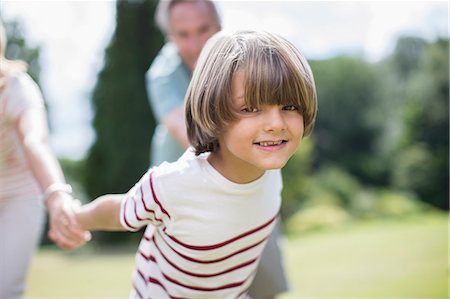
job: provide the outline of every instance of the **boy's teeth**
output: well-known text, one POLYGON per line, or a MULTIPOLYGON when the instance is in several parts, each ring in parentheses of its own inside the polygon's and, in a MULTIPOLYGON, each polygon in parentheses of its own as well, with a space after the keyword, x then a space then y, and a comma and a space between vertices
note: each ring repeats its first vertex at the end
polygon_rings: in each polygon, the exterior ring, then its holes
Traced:
POLYGON ((277 145, 281 144, 281 141, 263 141, 265 142, 260 142, 261 147, 262 146, 266 146, 277 145))

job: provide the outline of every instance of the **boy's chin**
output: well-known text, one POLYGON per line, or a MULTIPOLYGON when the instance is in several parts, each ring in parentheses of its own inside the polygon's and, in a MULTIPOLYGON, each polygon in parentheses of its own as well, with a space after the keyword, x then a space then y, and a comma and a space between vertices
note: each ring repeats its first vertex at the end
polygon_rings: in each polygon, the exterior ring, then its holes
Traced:
POLYGON ((268 163, 262 167, 264 168, 262 169, 267 170, 274 170, 283 168, 286 165, 287 161, 282 161, 278 162, 268 163))

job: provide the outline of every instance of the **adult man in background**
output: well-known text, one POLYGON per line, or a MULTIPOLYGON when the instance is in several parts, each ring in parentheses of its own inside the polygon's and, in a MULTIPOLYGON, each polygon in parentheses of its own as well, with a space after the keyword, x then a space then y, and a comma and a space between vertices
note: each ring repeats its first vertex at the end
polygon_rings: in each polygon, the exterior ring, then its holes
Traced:
MULTIPOLYGON (((205 43, 213 34, 221 30, 220 18, 214 3, 208 0, 161 0, 156 11, 156 22, 168 41, 160 51, 147 72, 147 89, 149 93, 150 104, 158 124, 154 133, 151 148, 151 165, 156 166, 165 161, 172 162, 177 160, 183 153, 189 145, 186 130, 184 114, 184 99, 196 62, 205 43)), ((271 298, 287 290, 287 284, 284 272, 280 250, 277 241, 281 231, 277 226, 269 239, 262 255, 259 267, 249 293, 252 298, 271 298)))

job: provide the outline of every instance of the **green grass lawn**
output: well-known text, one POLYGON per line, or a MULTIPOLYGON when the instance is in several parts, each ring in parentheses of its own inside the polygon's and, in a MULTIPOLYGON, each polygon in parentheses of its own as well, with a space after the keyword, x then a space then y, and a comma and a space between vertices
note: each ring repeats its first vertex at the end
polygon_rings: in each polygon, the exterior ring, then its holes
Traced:
MULTIPOLYGON (((289 237, 284 244, 286 266, 292 290, 279 299, 298 298, 342 298, 365 299, 371 298, 384 299, 398 298, 405 299, 440 299, 448 298, 447 288, 449 280, 447 251, 448 239, 448 226, 447 217, 442 215, 416 217, 405 220, 381 220, 354 224, 338 230, 318 232, 299 237, 289 237)), ((134 252, 100 254, 92 248, 69 254, 50 248, 39 250, 33 262, 29 277, 27 298, 127 298, 130 287, 130 274, 133 268, 134 252)))

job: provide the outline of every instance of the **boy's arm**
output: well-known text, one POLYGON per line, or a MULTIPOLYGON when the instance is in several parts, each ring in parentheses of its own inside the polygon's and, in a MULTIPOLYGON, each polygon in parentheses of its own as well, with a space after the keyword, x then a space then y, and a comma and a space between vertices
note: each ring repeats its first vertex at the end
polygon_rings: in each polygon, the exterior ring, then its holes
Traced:
POLYGON ((98 197, 93 201, 79 208, 76 212, 76 218, 78 223, 83 229, 92 231, 93 230, 125 231, 125 229, 120 222, 120 210, 122 201, 125 197, 125 194, 111 194, 98 197))

